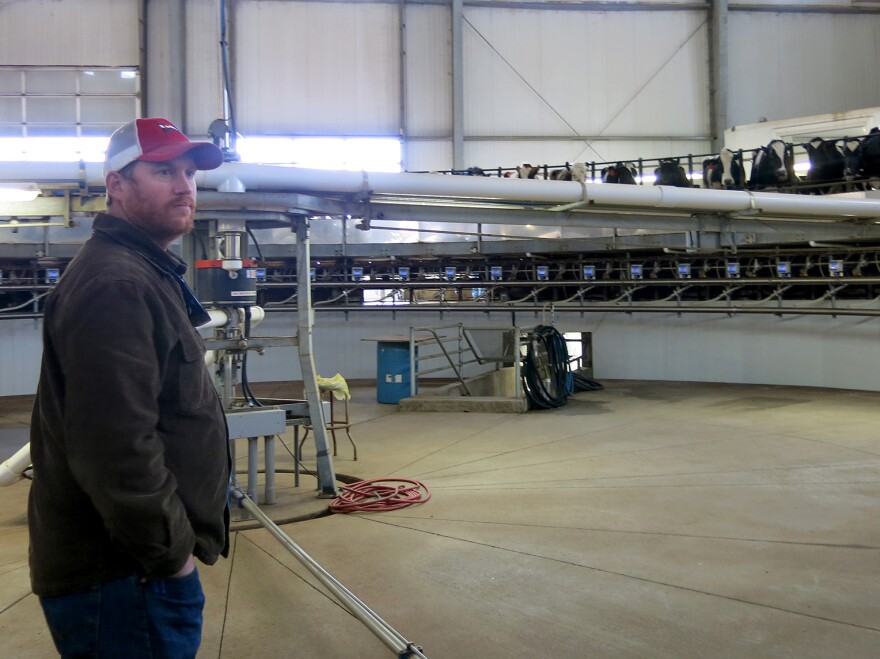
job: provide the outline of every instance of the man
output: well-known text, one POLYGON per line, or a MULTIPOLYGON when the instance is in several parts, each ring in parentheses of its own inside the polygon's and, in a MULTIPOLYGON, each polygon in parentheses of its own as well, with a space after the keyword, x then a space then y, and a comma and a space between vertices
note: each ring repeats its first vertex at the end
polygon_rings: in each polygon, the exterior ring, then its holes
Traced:
POLYGON ((167 249, 174 240, 193 229, 197 170, 218 168, 224 157, 213 144, 191 142, 166 119, 150 118, 131 121, 112 135, 104 164, 108 211, 96 216, 91 235, 45 303, 42 369, 31 424, 31 447, 34 472, 28 511, 32 588, 39 598, 58 651, 65 657, 194 657, 200 642, 204 597, 193 558, 210 565, 229 550, 227 498, 229 455, 224 413, 203 360, 204 344, 194 326, 206 322, 207 315, 181 277, 187 266, 167 249))

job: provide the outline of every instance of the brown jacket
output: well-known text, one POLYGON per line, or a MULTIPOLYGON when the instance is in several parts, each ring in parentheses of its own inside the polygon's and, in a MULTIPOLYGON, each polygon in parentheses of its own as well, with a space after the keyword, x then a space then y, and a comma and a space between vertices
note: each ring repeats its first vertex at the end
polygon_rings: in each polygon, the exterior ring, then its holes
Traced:
POLYGON ((167 577, 181 568, 190 553, 209 565, 228 550, 227 496, 229 457, 224 413, 203 360, 204 343, 190 321, 178 277, 187 268, 179 258, 160 249, 147 235, 126 221, 100 213, 93 224, 93 234, 66 270, 45 304, 42 369, 31 423, 31 452, 34 471, 28 510, 32 588, 39 597, 74 592, 133 571, 145 577, 167 577))

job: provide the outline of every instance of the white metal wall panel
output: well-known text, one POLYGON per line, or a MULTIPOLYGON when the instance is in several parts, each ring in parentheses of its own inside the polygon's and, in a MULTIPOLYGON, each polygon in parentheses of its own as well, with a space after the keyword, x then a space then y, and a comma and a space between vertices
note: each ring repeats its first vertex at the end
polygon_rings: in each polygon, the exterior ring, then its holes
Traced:
POLYGON ((140 0, 29 0, 25 2, 0 2, 0 65, 60 66, 137 66, 139 62, 139 34, 138 11, 140 0))
POLYGON ((624 134, 700 135, 708 134, 707 52, 704 11, 661 12, 580 12, 465 8, 465 126, 468 135, 563 135, 577 133, 583 135, 624 134))
POLYGON ((220 48, 220 20, 218 0, 187 0, 187 30, 186 53, 187 80, 186 101, 186 130, 189 134, 204 136, 211 122, 223 116, 222 71, 220 48))
POLYGON ((408 171, 431 171, 448 169, 452 161, 452 144, 450 140, 428 140, 424 141, 409 141, 404 143, 404 169, 408 171))
POLYGON ((400 129, 399 38, 399 7, 394 4, 354 4, 259 1, 237 2, 233 48, 238 131, 248 135, 297 134, 397 135, 400 129))
POLYGON ((449 137, 452 132, 452 98, 451 13, 448 6, 408 6, 406 10, 406 61, 405 66, 406 88, 405 94, 406 116, 406 135, 422 137, 449 137))
MULTIPOLYGON (((880 351, 876 350, 876 325, 861 318, 837 317, 714 316, 643 314, 560 314, 557 324, 559 331, 593 331, 595 379, 614 379, 696 381, 766 384, 785 384, 876 391, 880 390, 876 374, 880 368, 880 351)), ((338 372, 349 380, 376 378, 376 344, 361 339, 404 332, 411 326, 428 326, 451 322, 448 307, 442 319, 437 314, 397 311, 394 320, 386 312, 320 313, 315 316, 315 361, 319 373, 326 375, 338 372)), ((2 321, 3 340, 0 344, 0 396, 33 394, 36 388, 41 350, 41 323, 28 320, 2 321)), ((295 348, 270 349, 264 356, 254 355, 248 366, 252 382, 301 379, 295 348)), ((293 335, 296 328, 295 314, 269 314, 257 333, 268 336, 293 335)), ((455 314, 454 321, 483 327, 509 324, 509 311, 486 314, 455 314)), ((540 321, 523 313, 522 324, 540 321)))
POLYGON ((730 38, 729 79, 730 86, 728 120, 731 125, 754 123, 764 117, 770 120, 849 110, 880 105, 880 15, 765 13, 731 12, 729 19, 730 38))

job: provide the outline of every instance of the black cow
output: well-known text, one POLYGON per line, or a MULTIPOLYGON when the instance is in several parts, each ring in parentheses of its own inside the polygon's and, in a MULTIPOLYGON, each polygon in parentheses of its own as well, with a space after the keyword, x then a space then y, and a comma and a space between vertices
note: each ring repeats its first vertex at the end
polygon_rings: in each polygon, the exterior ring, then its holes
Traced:
POLYGON ((744 173, 741 162, 731 150, 725 148, 720 151, 719 156, 703 160, 703 180, 702 184, 703 188, 722 189, 744 189, 744 173))
POLYGON ((478 167, 470 167, 465 170, 451 170, 452 175, 476 176, 480 176, 482 177, 489 176, 482 168, 478 167))
POLYGON ((693 187, 683 167, 678 163, 680 162, 678 158, 659 159, 659 166, 655 171, 656 180, 654 185, 662 185, 678 187, 693 187))
POLYGON ((844 177, 846 181, 851 182, 855 180, 859 180, 859 186, 863 189, 880 189, 880 136, 880 128, 871 128, 869 135, 859 140, 849 140, 844 145, 844 177))
POLYGON ((637 170, 631 164, 619 162, 612 166, 601 169, 601 178, 604 183, 623 184, 636 185, 636 180, 637 170))
POLYGON ((813 194, 827 194, 842 190, 842 183, 844 175, 844 155, 837 146, 835 141, 826 141, 817 137, 804 145, 810 161, 810 169, 806 178, 810 186, 806 193, 813 194))
POLYGON ((774 139, 765 146, 756 150, 753 158, 748 187, 752 189, 774 188, 793 184, 797 179, 794 173, 792 152, 782 140, 774 139))

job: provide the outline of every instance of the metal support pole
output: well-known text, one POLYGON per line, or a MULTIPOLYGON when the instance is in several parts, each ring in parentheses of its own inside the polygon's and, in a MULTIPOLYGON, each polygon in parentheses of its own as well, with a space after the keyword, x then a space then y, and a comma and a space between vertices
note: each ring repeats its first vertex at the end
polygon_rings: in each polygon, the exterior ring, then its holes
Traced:
POLYGON ((728 104, 728 0, 711 0, 709 27, 709 44, 710 66, 709 74, 710 88, 710 121, 711 147, 713 151, 718 152, 724 145, 724 133, 728 120, 727 114, 728 104))
POLYGON ((276 489, 275 452, 275 438, 271 435, 265 435, 264 440, 265 483, 265 491, 264 496, 266 504, 273 504, 277 502, 276 489))
POLYGON ((258 501, 258 487, 257 483, 258 473, 258 465, 257 461, 258 451, 258 437, 249 437, 247 441, 248 443, 248 482, 247 489, 248 495, 256 504, 258 501))
POLYGON ((453 169, 464 169, 464 94, 463 35, 463 0, 452 0, 452 14, 451 18, 452 26, 452 101, 453 169))
POLYGON ((415 336, 414 328, 410 326, 409 335, 409 351, 410 373, 410 396, 414 398, 417 394, 418 381, 416 353, 417 347, 415 336))
POLYGON ((316 457, 318 477, 318 488, 320 496, 332 498, 337 496, 334 468, 331 457, 327 449, 327 436, 320 393, 317 385, 312 336, 314 311, 312 307, 311 298, 309 229, 306 217, 298 216, 293 220, 297 241, 297 304, 298 348, 303 382, 316 449, 316 457))

